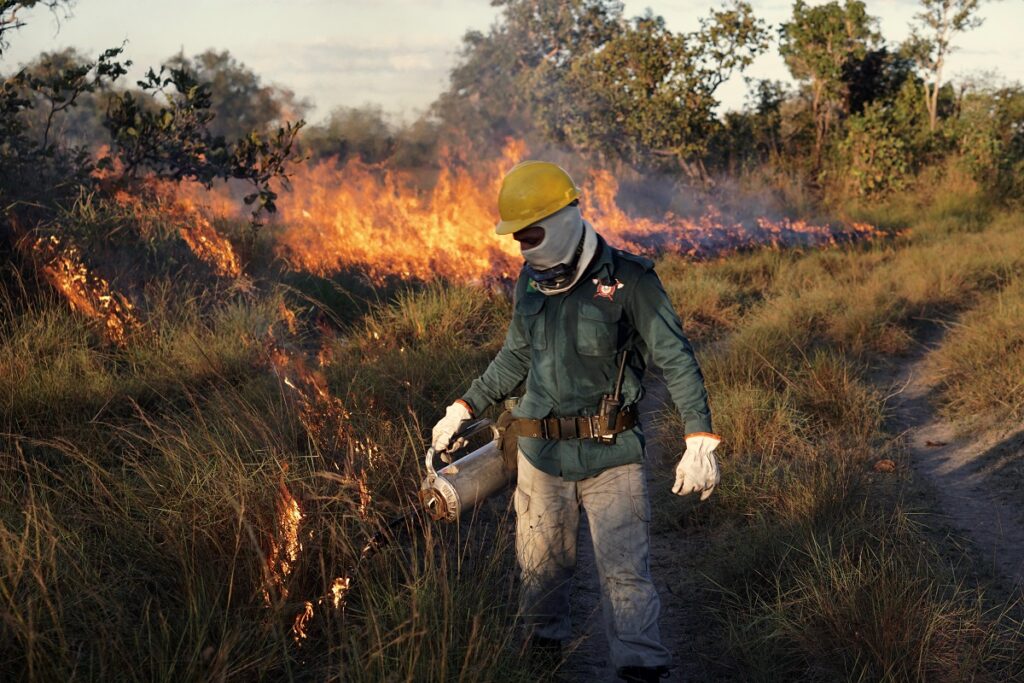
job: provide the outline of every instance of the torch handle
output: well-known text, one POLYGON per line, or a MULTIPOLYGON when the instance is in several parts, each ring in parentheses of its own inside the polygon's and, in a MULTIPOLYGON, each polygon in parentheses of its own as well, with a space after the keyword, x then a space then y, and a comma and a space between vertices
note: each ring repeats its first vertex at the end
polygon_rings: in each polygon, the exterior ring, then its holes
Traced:
MULTIPOLYGON (((456 443, 462 439, 466 439, 486 429, 493 429, 493 421, 486 418, 481 418, 471 422, 452 437, 452 443, 456 443)), ((433 481, 437 475, 434 465, 434 459, 438 452, 432 447, 428 447, 425 457, 425 468, 427 472, 427 482, 433 481)))

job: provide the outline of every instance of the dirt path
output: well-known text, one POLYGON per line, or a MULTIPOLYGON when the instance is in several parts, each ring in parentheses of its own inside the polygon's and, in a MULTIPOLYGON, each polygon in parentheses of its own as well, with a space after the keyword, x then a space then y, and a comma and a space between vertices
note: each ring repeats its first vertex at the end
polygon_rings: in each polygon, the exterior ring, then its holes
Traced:
MULTIPOLYGON (((891 428, 905 434, 912 468, 932 495, 931 505, 938 508, 931 520, 937 526, 953 527, 970 541, 983 567, 1006 582, 1007 588, 1024 589, 1024 428, 958 439, 953 425, 936 416, 930 401, 936 384, 926 373, 929 352, 938 344, 938 335, 933 335, 917 354, 873 379, 881 385, 893 385, 891 428)), ((728 680, 728 675, 700 657, 703 641, 715 634, 700 614, 703 586, 694 561, 711 541, 699 530, 682 530, 653 523, 651 539, 651 572, 662 600, 661 629, 663 641, 673 654, 677 665, 668 681, 728 680)), ((599 588, 585 515, 581 524, 577 575, 572 600, 575 639, 559 678, 573 683, 618 681, 610 662, 601 618, 599 588)), ((666 394, 663 382, 651 380, 641 410, 650 439, 646 473, 654 504, 671 504, 672 497, 660 496, 660 487, 668 486, 677 454, 660 453, 651 418, 665 406, 666 394)))
MULTIPOLYGON (((652 524, 651 541, 651 573, 660 596, 662 609, 660 622, 662 641, 674 655, 676 667, 667 681, 708 680, 712 678, 697 653, 700 642, 709 629, 701 622, 698 607, 700 603, 698 577, 693 558, 698 558, 706 538, 698 532, 686 533, 652 524)), ((601 613, 599 586, 589 531, 584 514, 581 520, 576 579, 571 600, 574 628, 574 637, 567 660, 560 672, 560 679, 577 683, 600 683, 619 680, 609 660, 601 613)), ((645 382, 647 394, 641 404, 642 421, 648 436, 648 458, 645 469, 653 503, 666 499, 657 487, 671 487, 671 480, 666 481, 667 474, 673 471, 678 454, 661 454, 652 426, 655 415, 664 408, 668 393, 659 378, 645 382)), ((668 501, 682 505, 678 499, 671 497, 668 501)))
POLYGON ((1024 588, 1024 507, 1021 503, 1020 482, 1007 475, 1009 470, 1019 467, 1024 454, 1024 429, 986 433, 977 437, 958 438, 953 425, 936 416, 930 402, 936 383, 927 373, 928 354, 937 344, 933 338, 924 346, 923 351, 900 366, 890 375, 896 393, 892 400, 893 426, 906 434, 912 468, 933 493, 940 511, 939 518, 962 533, 974 546, 983 565, 1016 588, 1024 588))

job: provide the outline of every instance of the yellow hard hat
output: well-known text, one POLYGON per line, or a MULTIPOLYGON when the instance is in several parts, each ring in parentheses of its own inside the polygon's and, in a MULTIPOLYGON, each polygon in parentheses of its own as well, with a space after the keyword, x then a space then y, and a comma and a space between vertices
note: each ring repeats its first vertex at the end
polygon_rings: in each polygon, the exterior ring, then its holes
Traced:
POLYGON ((580 196, 580 190, 565 170, 553 163, 528 159, 518 164, 505 175, 499 194, 498 205, 501 220, 496 227, 497 234, 502 235, 514 233, 558 211, 580 196))

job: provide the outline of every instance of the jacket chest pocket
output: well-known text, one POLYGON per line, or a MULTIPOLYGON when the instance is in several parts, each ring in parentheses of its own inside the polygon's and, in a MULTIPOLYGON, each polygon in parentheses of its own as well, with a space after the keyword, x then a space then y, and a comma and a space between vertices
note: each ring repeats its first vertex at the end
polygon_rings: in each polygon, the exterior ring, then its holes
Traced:
POLYGON ((589 356, 613 356, 618 349, 618 338, 619 322, 622 316, 622 306, 615 304, 598 305, 587 301, 582 301, 579 306, 577 321, 576 340, 576 349, 580 355, 589 356))
POLYGON ((524 331, 530 342, 530 346, 535 349, 546 349, 546 331, 544 305, 545 299, 543 294, 524 296, 517 304, 517 312, 522 318, 524 331))

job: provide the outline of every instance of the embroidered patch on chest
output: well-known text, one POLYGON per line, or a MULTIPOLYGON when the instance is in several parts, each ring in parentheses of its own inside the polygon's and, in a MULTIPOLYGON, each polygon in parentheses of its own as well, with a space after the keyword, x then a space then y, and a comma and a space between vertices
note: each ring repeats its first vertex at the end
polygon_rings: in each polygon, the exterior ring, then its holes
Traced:
POLYGON ((624 286, 617 278, 614 282, 607 284, 603 283, 601 280, 594 278, 593 282, 597 287, 593 298, 604 298, 610 301, 613 300, 616 291, 624 286))

